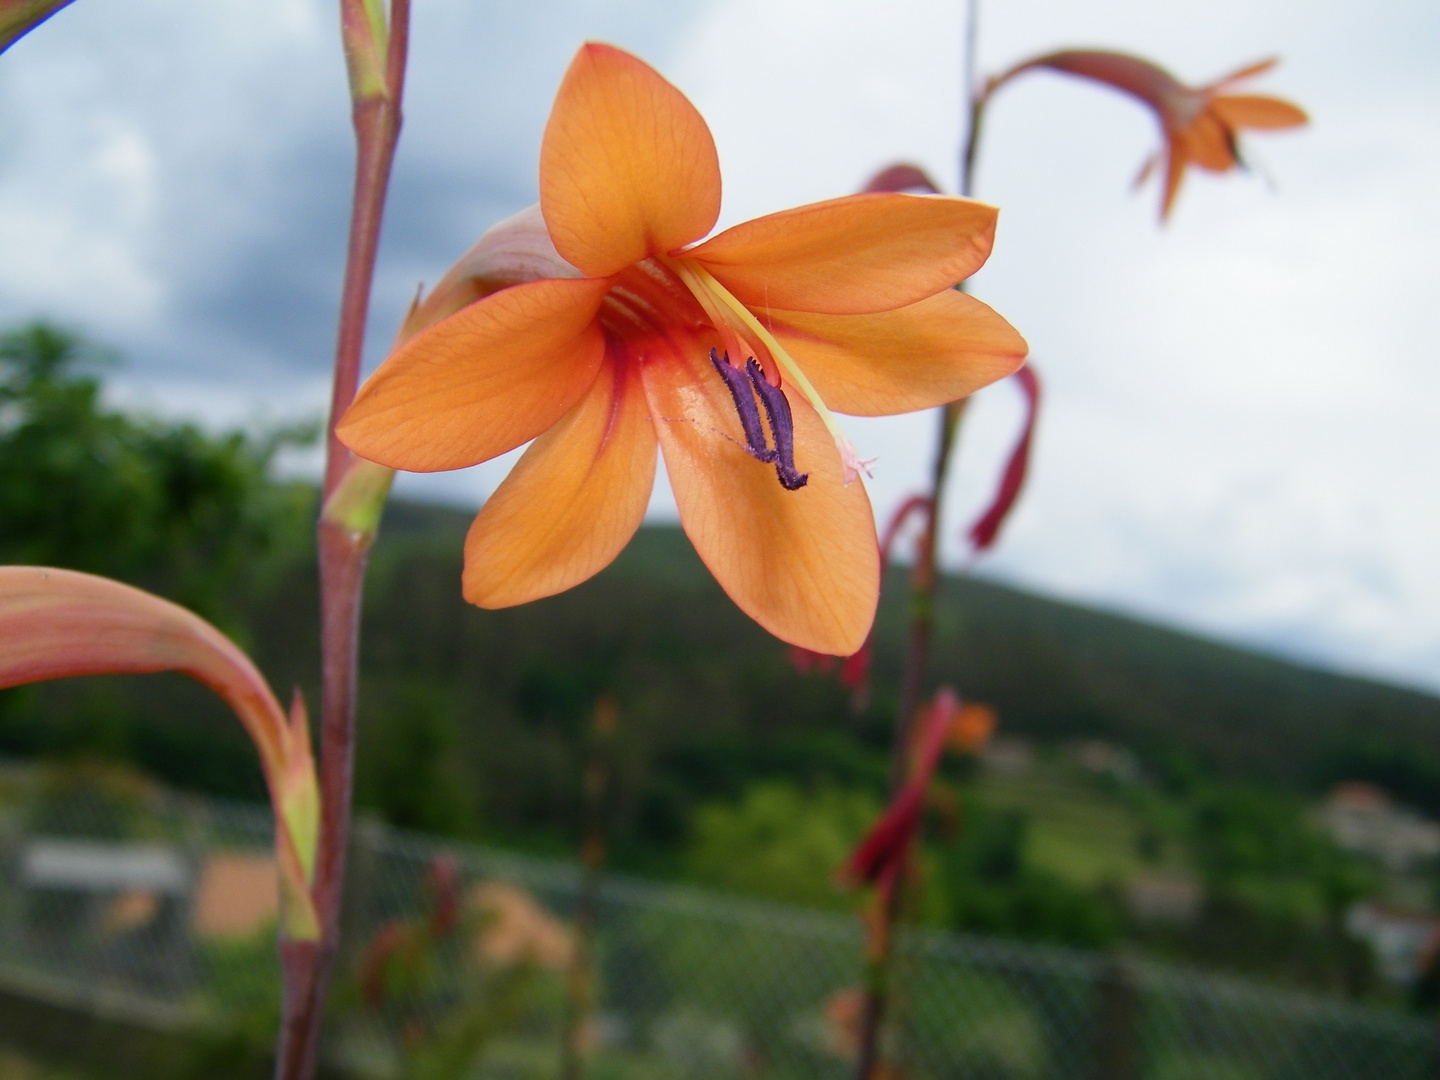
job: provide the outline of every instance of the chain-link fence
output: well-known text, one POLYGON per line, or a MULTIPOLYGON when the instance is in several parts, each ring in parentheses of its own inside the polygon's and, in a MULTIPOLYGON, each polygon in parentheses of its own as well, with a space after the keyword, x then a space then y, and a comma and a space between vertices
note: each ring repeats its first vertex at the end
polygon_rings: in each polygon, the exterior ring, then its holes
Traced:
MULTIPOLYGON (((588 1077, 609 1080, 846 1078, 858 1011, 862 939, 853 920, 610 876, 591 887, 568 865, 457 845, 361 823, 355 832, 330 1054, 356 1075, 415 1077, 552 1077, 561 1074, 563 1032, 572 1031, 588 1077)), ((1011 1080, 1419 1080, 1435 1074, 1435 1032, 1427 1021, 1126 959, 937 933, 905 934, 897 967, 897 1029, 890 1055, 904 1078, 1011 1080)), ((156 795, 134 798, 78 789, 12 805, 4 811, 0 901, 0 966, 183 1010, 200 1022, 273 1030, 278 986, 273 940, 275 890, 265 810, 156 795)))

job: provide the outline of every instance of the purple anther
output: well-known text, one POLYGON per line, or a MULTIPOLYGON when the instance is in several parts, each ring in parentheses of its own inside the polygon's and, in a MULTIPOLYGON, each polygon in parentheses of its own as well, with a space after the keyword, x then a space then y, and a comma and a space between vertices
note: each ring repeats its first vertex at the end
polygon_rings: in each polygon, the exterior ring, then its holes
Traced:
POLYGON ((756 359, 752 357, 747 362, 746 371, 765 408, 774 442, 773 459, 779 481, 786 490, 795 490, 806 485, 809 475, 799 473, 795 465, 793 416, 788 401, 782 390, 767 381, 756 359))
POLYGON ((728 360, 728 353, 722 358, 713 347, 710 354, 711 362, 726 383, 730 392, 746 438, 746 451, 761 462, 770 463, 777 461, 776 451, 768 447, 765 437, 764 427, 749 381, 744 373, 731 365, 728 360))

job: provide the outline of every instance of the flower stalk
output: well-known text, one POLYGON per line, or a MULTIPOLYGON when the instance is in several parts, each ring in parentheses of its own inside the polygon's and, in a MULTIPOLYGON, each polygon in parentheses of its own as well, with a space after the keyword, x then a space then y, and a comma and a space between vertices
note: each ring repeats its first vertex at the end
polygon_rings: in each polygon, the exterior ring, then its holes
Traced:
POLYGON ((389 486, 389 472, 360 460, 334 437, 335 422, 349 407, 357 388, 384 205, 401 125, 401 105, 408 45, 409 0, 391 0, 388 21, 381 0, 341 0, 341 24, 351 91, 357 151, 351 218, 338 333, 318 541, 321 600, 322 701, 320 743, 320 835, 313 891, 321 930, 317 941, 281 940, 284 998, 276 1080, 309 1080, 315 1073, 324 999, 338 945, 339 918, 351 813, 360 603, 365 567, 389 486))
POLYGON ((585 1072, 588 1030, 595 1008, 595 932, 601 888, 601 875, 607 854, 605 811, 612 781, 614 744, 620 713, 615 699, 607 692, 596 702, 593 713, 589 751, 584 776, 580 888, 573 919, 575 936, 566 983, 565 1013, 562 1034, 560 1080, 581 1080, 585 1072))
MULTIPOLYGON (((981 83, 975 70, 977 0, 968 0, 965 43, 965 90, 969 123, 960 163, 960 195, 971 197, 980 137, 988 101, 1001 86, 1028 71, 1046 69, 1099 82, 1134 98, 1152 110, 1160 124, 1165 146, 1142 167, 1137 186, 1158 170, 1162 173, 1160 218, 1168 219, 1185 172, 1192 166, 1214 173, 1245 166, 1237 138, 1243 129, 1277 130, 1306 124, 1306 113, 1286 100, 1236 91, 1237 84, 1269 71, 1277 60, 1255 62, 1202 87, 1188 87, 1153 62, 1126 54, 1102 50, 1063 50, 1028 59, 981 83)), ((910 627, 892 762, 891 789, 898 793, 904 781, 912 720, 920 703, 929 656, 937 575, 937 547, 944 489, 966 404, 964 398, 942 406, 936 457, 929 494, 921 497, 929 509, 912 576, 910 627)), ((868 986, 862 1012, 856 1077, 862 1080, 878 1075, 878 1042, 886 1008, 894 924, 904 901, 904 866, 896 869, 894 889, 879 891, 868 986)), ((1017 372, 1029 409, 1023 434, 1008 464, 994 503, 969 532, 976 553, 991 545, 1023 482, 1040 388, 1032 370, 1017 372)), ((932 182, 913 166, 895 166, 877 175, 869 190, 936 190, 932 182)))
MULTIPOLYGON (((924 523, 912 570, 908 636, 893 743, 889 782, 892 798, 902 793, 909 771, 913 723, 922 698, 933 630, 935 597, 938 584, 938 550, 945 485, 969 397, 939 406, 937 442, 928 491, 923 497, 924 523)), ((880 1074, 880 1039, 889 1002, 895 926, 906 899, 906 870, 908 850, 900 853, 888 888, 877 890, 873 940, 867 952, 867 971, 856 1058, 855 1080, 870 1080, 880 1074)), ((964 90, 969 122, 960 161, 960 195, 971 198, 979 139, 988 92, 977 85, 976 66, 978 0, 968 0, 966 8, 964 90)))

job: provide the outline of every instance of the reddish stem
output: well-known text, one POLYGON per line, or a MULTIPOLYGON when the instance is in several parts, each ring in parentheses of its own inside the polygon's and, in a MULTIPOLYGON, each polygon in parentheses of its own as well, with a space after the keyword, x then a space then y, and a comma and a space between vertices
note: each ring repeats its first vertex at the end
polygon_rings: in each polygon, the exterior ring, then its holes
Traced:
MULTIPOLYGON (((321 520, 318 530, 321 607, 322 700, 319 775, 321 798, 321 828, 313 891, 322 927, 319 943, 281 942, 285 993, 275 1080, 310 1080, 316 1067, 324 1001, 338 945, 339 918, 350 823, 361 588, 372 535, 350 533, 337 524, 321 520)), ((401 107, 408 42, 409 0, 391 0, 385 94, 355 99, 353 109, 357 156, 347 258, 340 313, 322 505, 340 483, 354 457, 335 437, 335 423, 351 404, 357 388, 384 205, 401 125, 401 107)))
MULTIPOLYGON (((909 637, 893 744, 890 777, 892 798, 899 794, 907 778, 912 725, 922 697, 933 626, 934 599, 938 584, 937 553, 943 492, 958 429, 968 398, 946 404, 940 411, 939 440, 934 463, 923 532, 918 545, 912 579, 909 637)), ((870 1080, 879 1063, 879 1044, 890 995, 890 973, 894 938, 893 929, 905 898, 905 856, 897 860, 891 887, 877 890, 876 938, 871 944, 855 1071, 856 1080, 870 1080)))
MULTIPOLYGON (((934 600, 938 583, 937 554, 944 485, 967 399, 962 399, 941 408, 937 450, 931 479, 926 526, 919 545, 913 576, 909 637, 892 752, 890 786, 893 798, 905 781, 911 724, 922 697, 932 637, 934 600)), ((905 901, 906 868, 903 859, 895 869, 892 888, 877 890, 878 915, 869 960, 856 1061, 855 1080, 871 1080, 880 1062, 880 1041, 889 999, 895 922, 905 901)), ((960 195, 972 195, 975 165, 988 91, 977 83, 976 68, 978 0, 968 0, 965 34, 965 99, 970 117, 961 159, 960 195)))
POLYGON ((588 760, 585 770, 581 858, 582 874, 574 915, 574 944, 567 976, 565 1014, 562 1035, 561 1080, 581 1080, 585 1071, 585 1042, 586 1028, 594 1006, 594 939, 601 885, 601 876, 606 855, 605 805, 611 783, 613 747, 618 721, 618 707, 613 697, 606 693, 597 702, 594 710, 588 760))

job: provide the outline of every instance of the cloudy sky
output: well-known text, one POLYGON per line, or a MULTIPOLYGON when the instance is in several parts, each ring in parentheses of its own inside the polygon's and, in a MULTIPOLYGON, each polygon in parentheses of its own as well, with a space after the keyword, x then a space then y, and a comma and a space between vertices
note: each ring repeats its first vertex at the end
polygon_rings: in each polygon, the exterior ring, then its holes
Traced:
MULTIPOLYGON (((984 72, 1059 46, 1105 46, 1144 54, 1195 84, 1277 52, 1285 62, 1256 86, 1305 105, 1312 127, 1248 140, 1252 175, 1191 178, 1168 227, 1157 226, 1157 192, 1130 190, 1136 170, 1158 142, 1153 118, 1129 100, 1054 74, 1028 75, 996 96, 983 146, 976 194, 1003 207, 995 254, 973 288, 1025 332, 1047 391, 1029 486, 997 549, 976 572, 1326 665, 1440 691, 1440 208, 1440 7, 1431 0, 1228 0, 1164 5, 1148 0, 981 0, 979 57, 984 72)), ((222 425, 321 413, 333 340, 352 151, 333 0, 80 0, 0 59, 0 322, 46 315, 124 349, 129 361, 113 392, 125 403, 222 425)), ((493 221, 535 200, 538 141, 556 84, 577 44, 604 38, 646 57, 691 96, 713 126, 726 178, 723 224, 853 190, 881 165, 910 159, 953 187, 961 133, 961 0, 535 0, 522 4, 417 0, 407 114, 377 282, 370 363, 377 362, 417 282, 432 280, 493 221)), ((951 500, 949 563, 965 563, 960 528, 987 499, 1019 417, 1019 394, 1004 384, 979 394, 967 420, 951 500)), ((882 516, 923 480, 934 419, 912 416, 848 424, 864 456, 879 455, 871 494, 882 516)), ((503 475, 503 461, 458 474, 407 479, 403 493, 476 505, 503 475)), ((674 516, 662 481, 651 513, 674 516)))

